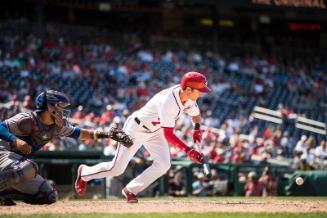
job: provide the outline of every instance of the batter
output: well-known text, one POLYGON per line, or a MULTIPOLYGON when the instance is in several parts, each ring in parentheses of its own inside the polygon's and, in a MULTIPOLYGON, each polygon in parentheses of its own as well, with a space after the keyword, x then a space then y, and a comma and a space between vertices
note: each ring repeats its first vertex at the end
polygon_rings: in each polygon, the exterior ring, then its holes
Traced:
POLYGON ((121 191, 126 198, 128 203, 138 203, 137 194, 145 189, 158 178, 167 172, 171 165, 170 151, 168 143, 173 145, 184 151, 191 160, 197 163, 203 163, 203 155, 197 151, 190 148, 174 134, 175 123, 182 113, 186 113, 193 118, 194 127, 193 138, 194 142, 200 142, 202 137, 200 129, 201 115, 196 101, 202 94, 210 91, 207 85, 206 77, 200 73, 196 72, 188 72, 183 77, 180 84, 161 91, 151 98, 144 107, 130 115, 126 121, 123 129, 133 140, 134 144, 129 148, 118 145, 115 156, 111 162, 104 162, 93 166, 79 165, 77 179, 75 185, 76 192, 81 196, 85 194, 88 180, 96 179, 121 175, 125 170, 129 162, 142 145, 147 149, 151 156, 153 161, 152 165, 150 166, 134 179, 128 183, 126 187, 121 191))

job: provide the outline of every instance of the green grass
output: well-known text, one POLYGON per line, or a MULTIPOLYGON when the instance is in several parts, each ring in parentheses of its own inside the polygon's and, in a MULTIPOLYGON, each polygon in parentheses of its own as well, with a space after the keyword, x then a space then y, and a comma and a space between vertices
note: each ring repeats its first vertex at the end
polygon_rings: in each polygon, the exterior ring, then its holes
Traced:
POLYGON ((165 214, 153 213, 148 213, 146 214, 45 214, 39 215, 35 214, 31 215, 0 215, 1 218, 15 218, 19 217, 26 218, 327 218, 327 213, 303 213, 299 214, 293 213, 169 213, 165 214))

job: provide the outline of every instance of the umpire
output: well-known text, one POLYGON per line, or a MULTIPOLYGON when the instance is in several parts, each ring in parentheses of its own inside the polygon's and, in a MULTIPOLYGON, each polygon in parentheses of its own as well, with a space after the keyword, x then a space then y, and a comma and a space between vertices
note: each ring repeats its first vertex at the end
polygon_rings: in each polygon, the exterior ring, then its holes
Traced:
POLYGON ((77 127, 73 127, 67 120, 67 107, 70 106, 70 100, 66 95, 58 91, 48 90, 40 94, 36 99, 36 106, 37 110, 25 113, 20 113, 0 123, 0 153, 0 205, 15 205, 14 200, 21 200, 26 203, 33 204, 51 204, 57 201, 58 194, 55 188, 46 180, 38 174, 38 167, 36 163, 30 159, 35 153, 56 136, 65 136, 83 140, 109 138, 116 140, 126 146, 133 144, 132 140, 121 130, 117 128, 112 128, 109 133, 93 130, 88 130, 77 127))

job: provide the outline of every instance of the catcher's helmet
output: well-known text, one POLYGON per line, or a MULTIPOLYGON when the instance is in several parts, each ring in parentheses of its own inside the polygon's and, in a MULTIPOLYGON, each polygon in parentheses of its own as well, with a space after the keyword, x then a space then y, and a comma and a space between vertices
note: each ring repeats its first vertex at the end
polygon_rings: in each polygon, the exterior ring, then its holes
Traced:
POLYGON ((56 125, 61 126, 59 127, 63 126, 64 122, 64 118, 68 116, 70 111, 65 109, 66 108, 71 105, 69 98, 63 93, 56 91, 52 90, 48 90, 48 91, 43 92, 37 96, 36 101, 36 105, 37 111, 41 111, 48 110, 53 118, 54 118, 56 125))
POLYGON ((199 91, 208 93, 208 92, 212 91, 207 87, 207 82, 206 78, 203 74, 196 72, 187 72, 183 77, 180 84, 181 88, 184 89, 187 87, 188 87, 199 90, 199 91))

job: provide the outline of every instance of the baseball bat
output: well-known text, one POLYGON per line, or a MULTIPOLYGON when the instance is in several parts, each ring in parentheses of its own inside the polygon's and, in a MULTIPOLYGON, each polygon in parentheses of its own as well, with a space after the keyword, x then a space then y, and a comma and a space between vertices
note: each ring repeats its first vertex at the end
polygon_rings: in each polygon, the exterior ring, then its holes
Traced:
MULTIPOLYGON (((203 166, 203 171, 206 176, 210 178, 211 176, 211 169, 209 164, 206 158, 204 158, 204 162, 202 166, 203 166)), ((202 145, 200 145, 197 143, 195 143, 196 146, 198 151, 201 153, 202 153, 202 145)))

